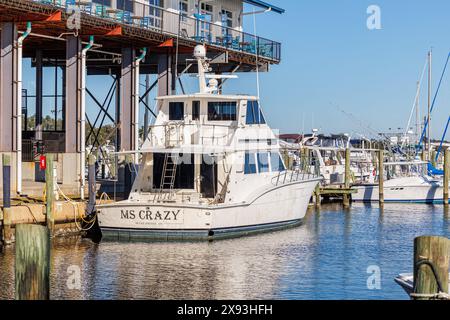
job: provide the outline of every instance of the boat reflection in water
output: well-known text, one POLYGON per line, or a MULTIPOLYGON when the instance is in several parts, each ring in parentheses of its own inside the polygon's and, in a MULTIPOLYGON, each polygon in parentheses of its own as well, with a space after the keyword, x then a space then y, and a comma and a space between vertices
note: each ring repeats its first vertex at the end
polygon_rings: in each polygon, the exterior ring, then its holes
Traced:
MULTIPOLYGON (((395 283, 394 279, 398 274, 412 272, 413 238, 425 234, 450 236, 450 217, 442 205, 437 206, 418 204, 385 204, 382 210, 376 205, 354 203, 349 210, 343 211, 341 205, 323 205, 319 211, 309 210, 302 227, 259 235, 211 242, 164 242, 144 243, 122 242, 103 242, 96 244, 87 239, 53 239, 51 259, 51 299, 409 299, 402 288, 395 283), (367 285, 369 274, 367 269, 374 266, 380 267, 380 289, 370 289, 367 285), (80 289, 73 289, 76 284, 74 270, 78 267, 81 273, 80 289)), ((14 299, 14 246, 0 252, 0 299, 14 299)))

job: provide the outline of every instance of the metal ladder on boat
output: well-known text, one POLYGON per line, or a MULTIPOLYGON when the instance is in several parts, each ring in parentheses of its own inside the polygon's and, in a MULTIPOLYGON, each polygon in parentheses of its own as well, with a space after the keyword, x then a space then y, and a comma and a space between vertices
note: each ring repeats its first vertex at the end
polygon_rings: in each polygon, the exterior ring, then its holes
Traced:
POLYGON ((158 200, 163 200, 163 196, 164 195, 168 195, 168 199, 164 199, 165 200, 172 200, 174 196, 174 186, 179 156, 171 153, 166 153, 165 155, 162 174, 158 200), (165 192, 165 190, 169 190, 169 193, 165 192))

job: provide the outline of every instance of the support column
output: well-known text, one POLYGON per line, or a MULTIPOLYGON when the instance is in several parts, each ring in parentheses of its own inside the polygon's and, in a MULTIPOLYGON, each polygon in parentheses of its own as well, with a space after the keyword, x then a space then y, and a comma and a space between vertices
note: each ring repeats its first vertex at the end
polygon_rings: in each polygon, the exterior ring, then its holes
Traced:
POLYGON ((81 185, 81 175, 85 173, 80 171, 80 164, 81 144, 85 142, 81 140, 81 116, 80 112, 81 100, 81 39, 74 36, 68 36, 66 44, 66 59, 65 82, 65 145, 65 153, 63 156, 63 184, 76 186, 78 191, 81 185))
MULTIPOLYGON (((16 102, 16 97, 14 90, 17 80, 16 78, 17 74, 14 69, 15 64, 16 44, 18 37, 17 28, 14 23, 4 23, 1 25, 0 56, 0 126, 1 130, 0 139, 0 153, 12 154, 11 162, 16 164, 16 156, 13 152, 17 147, 15 141, 16 135, 14 131, 16 128, 15 120, 17 115, 15 110, 16 102)), ((11 178, 11 193, 15 194, 17 189, 16 182, 16 168, 12 165, 11 178)))
POLYGON ((39 141, 43 140, 42 135, 42 131, 43 109, 43 71, 42 54, 42 50, 36 50, 36 60, 35 64, 36 72, 36 100, 35 104, 36 108, 35 123, 35 139, 39 141))
POLYGON ((158 96, 164 96, 171 95, 175 94, 176 90, 176 68, 173 64, 173 60, 171 54, 161 54, 158 58, 158 96))
MULTIPOLYGON (((119 120, 120 138, 120 151, 128 151, 135 150, 138 146, 138 141, 135 141, 135 126, 134 121, 135 113, 138 112, 139 104, 137 107, 134 100, 136 93, 134 59, 135 61, 135 50, 132 48, 124 48, 122 51, 122 63, 120 89, 120 116, 119 120)), ((132 187, 133 181, 132 173, 130 169, 133 162, 132 157, 126 156, 124 164, 124 197, 128 197, 132 187)))
POLYGON ((125 151, 135 150, 137 143, 134 138, 134 115, 136 111, 136 107, 134 102, 135 90, 134 64, 135 54, 134 49, 130 48, 124 48, 122 51, 122 67, 120 89, 121 98, 120 119, 120 150, 125 151))

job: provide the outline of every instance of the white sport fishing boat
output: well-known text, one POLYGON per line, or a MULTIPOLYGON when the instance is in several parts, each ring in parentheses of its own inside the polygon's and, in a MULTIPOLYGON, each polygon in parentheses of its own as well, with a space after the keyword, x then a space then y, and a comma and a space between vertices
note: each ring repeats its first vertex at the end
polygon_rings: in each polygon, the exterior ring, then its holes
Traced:
MULTIPOLYGON (((384 181, 384 188, 383 190, 385 202, 428 203, 442 203, 443 199, 443 183, 441 179, 427 175, 425 169, 420 169, 420 167, 426 165, 426 162, 417 162, 384 163, 386 166, 407 167, 414 167, 413 172, 409 171, 408 176, 397 176, 384 181)), ((358 191, 352 195, 352 201, 360 201, 364 202, 379 201, 379 189, 378 184, 363 184, 352 186, 358 191)))
POLYGON ((297 170, 287 170, 281 157, 279 141, 266 122, 257 97, 242 95, 222 95, 218 89, 218 79, 227 77, 208 74, 209 68, 205 47, 197 46, 193 55, 197 58, 200 93, 189 95, 179 95, 159 97, 156 121, 141 149, 142 158, 140 167, 128 200, 120 202, 98 206, 98 220, 103 236, 126 240, 139 239, 157 239, 161 240, 182 239, 190 240, 207 239, 244 235, 283 228, 300 224, 305 215, 314 189, 321 179, 317 175, 297 170))

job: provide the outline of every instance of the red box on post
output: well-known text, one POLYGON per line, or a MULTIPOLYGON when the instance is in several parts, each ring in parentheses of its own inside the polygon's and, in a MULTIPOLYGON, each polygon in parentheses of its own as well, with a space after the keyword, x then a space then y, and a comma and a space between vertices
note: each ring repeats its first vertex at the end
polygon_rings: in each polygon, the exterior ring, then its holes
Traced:
POLYGON ((46 156, 40 156, 39 165, 40 170, 46 170, 46 156))

